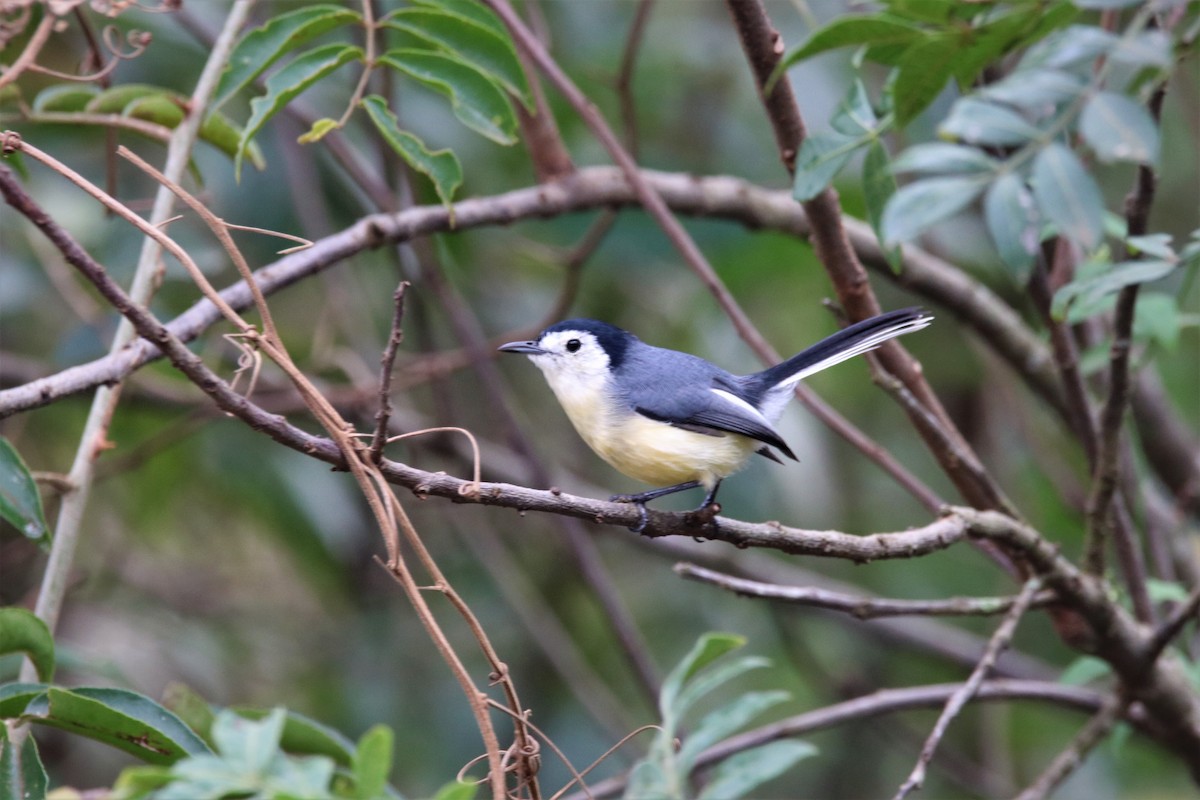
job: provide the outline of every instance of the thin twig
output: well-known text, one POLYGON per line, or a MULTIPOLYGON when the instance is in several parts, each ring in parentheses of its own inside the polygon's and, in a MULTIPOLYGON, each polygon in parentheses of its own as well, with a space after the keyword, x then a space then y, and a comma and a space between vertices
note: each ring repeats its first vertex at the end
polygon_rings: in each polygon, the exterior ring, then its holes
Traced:
POLYGON ((1019 622, 1029 608, 1041 586, 1041 579, 1033 578, 1026 582, 1013 604, 989 641, 987 649, 967 681, 950 697, 922 749, 915 767, 894 796, 894 800, 902 800, 913 790, 921 787, 924 781, 925 771, 950 723, 977 692, 1003 650, 1008 646, 1019 622))
POLYGON ((655 0, 639 0, 636 10, 627 35, 617 76, 613 84, 618 96, 626 147, 633 158, 638 158, 639 142, 636 107, 632 90, 633 75, 636 62, 644 38, 645 32, 655 0))
MULTIPOLYGON (((677 563, 673 570, 682 577, 714 585, 742 596, 782 601, 788 603, 845 612, 859 619, 916 615, 921 616, 990 616, 1008 612, 1017 601, 1019 597, 958 597, 935 600, 908 600, 866 597, 804 586, 786 586, 741 578, 688 563, 677 563)), ((1030 603, 1031 609, 1055 602, 1057 596, 1052 592, 1042 591, 1030 603)))
POLYGON ((1197 615, 1200 610, 1200 586, 1192 591, 1187 600, 1172 610, 1170 615, 1155 631, 1153 636, 1148 644, 1145 659, 1148 664, 1157 660, 1164 650, 1180 633, 1187 622, 1197 615))
POLYGON ((1017 800, 1043 800, 1064 780, 1082 764, 1086 757, 1109 733, 1122 718, 1130 702, 1125 692, 1118 692, 1107 697, 1104 704, 1088 721, 1068 746, 1060 752, 1034 782, 1017 796, 1017 800))
POLYGON ((394 312, 388 339, 381 358, 381 367, 378 391, 378 409, 375 415, 376 426, 369 452, 369 456, 372 462, 378 464, 381 460, 392 410, 390 395, 392 383, 392 373, 399 346, 403 340, 404 303, 406 291, 410 285, 409 281, 401 280, 393 295, 394 312))

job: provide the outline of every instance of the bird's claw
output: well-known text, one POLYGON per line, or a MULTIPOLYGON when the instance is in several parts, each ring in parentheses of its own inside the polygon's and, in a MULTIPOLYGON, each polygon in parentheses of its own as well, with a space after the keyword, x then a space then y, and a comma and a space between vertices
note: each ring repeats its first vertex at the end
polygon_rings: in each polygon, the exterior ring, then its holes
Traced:
POLYGON ((637 508, 639 512, 639 520, 637 524, 628 528, 632 532, 640 534, 644 531, 648 524, 648 511, 645 505, 645 502, 635 495, 621 495, 620 494, 610 496, 610 502, 619 503, 634 504, 637 508))

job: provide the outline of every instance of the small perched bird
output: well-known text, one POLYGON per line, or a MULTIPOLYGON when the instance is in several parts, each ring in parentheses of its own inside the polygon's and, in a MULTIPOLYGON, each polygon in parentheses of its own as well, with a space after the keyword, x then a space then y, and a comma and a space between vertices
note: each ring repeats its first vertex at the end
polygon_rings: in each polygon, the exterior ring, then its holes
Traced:
POLYGON ((588 319, 572 319, 549 326, 535 340, 503 344, 499 351, 524 354, 538 366, 579 434, 597 454, 624 475, 661 487, 634 495, 615 495, 611 500, 638 504, 645 522, 645 502, 672 493, 698 487, 708 490, 700 509, 712 504, 722 480, 742 467, 755 451, 782 464, 770 447, 795 460, 796 456, 774 429, 797 382, 830 366, 877 348, 889 339, 927 327, 934 317, 918 307, 882 314, 847 327, 777 365, 749 375, 736 376, 699 357, 646 344, 631 333, 604 322, 588 319))

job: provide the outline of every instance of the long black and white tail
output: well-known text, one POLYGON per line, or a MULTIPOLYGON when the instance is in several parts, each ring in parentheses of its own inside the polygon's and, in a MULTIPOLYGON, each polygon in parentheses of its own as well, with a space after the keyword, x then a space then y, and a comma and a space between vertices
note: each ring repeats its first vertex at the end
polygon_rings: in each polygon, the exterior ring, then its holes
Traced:
POLYGON ((922 308, 914 307, 885 313, 846 327, 781 363, 751 377, 763 392, 790 387, 810 375, 876 348, 892 338, 922 329, 933 321, 933 316, 922 308))

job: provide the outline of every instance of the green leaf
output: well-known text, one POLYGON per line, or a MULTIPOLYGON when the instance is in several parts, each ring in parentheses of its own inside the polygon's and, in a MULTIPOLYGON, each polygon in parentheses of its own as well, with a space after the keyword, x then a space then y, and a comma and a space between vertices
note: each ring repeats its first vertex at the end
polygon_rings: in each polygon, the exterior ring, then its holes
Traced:
POLYGON ((1111 674, 1111 666, 1103 660, 1093 656, 1082 656, 1072 661, 1063 671, 1059 678, 1059 682, 1064 684, 1082 686, 1105 677, 1111 674))
POLYGON ((942 91, 961 52, 961 45, 958 37, 949 35, 930 36, 910 46, 898 59, 896 80, 893 90, 893 100, 897 124, 905 125, 927 107, 942 91))
POLYGON ((152 797, 153 792, 169 784, 173 779, 171 767, 159 766, 138 765, 124 768, 113 785, 112 796, 121 800, 143 800, 152 797))
POLYGON ((690 773, 698 756, 706 749, 738 731, 768 709, 789 699, 790 693, 780 690, 748 692, 739 696, 732 702, 711 712, 702 719, 685 739, 679 753, 680 770, 684 773, 690 773))
MULTIPOLYGON (((1175 297, 1167 293, 1141 291, 1137 296, 1133 326, 1133 338, 1140 342, 1153 342, 1172 352, 1179 343, 1181 324, 1178 304, 1175 297)), ((1186 592, 1180 584, 1158 581, 1169 587, 1173 586, 1183 593, 1186 601, 1186 592)), ((1153 591, 1149 591, 1151 600, 1156 603, 1163 602, 1163 598, 1156 598, 1153 591)), ((1147 580, 1148 587, 1152 580, 1147 580)), ((1165 599, 1177 599, 1173 597, 1165 599)))
POLYGON ((385 18, 383 25, 405 31, 441 48, 472 66, 522 100, 528 109, 533 110, 532 100, 525 74, 515 50, 507 36, 491 27, 461 14, 442 9, 407 7, 392 13, 385 18))
POLYGON ((1149 577, 1146 582, 1147 593, 1151 602, 1158 604, 1167 602, 1186 603, 1189 598, 1189 591, 1182 583, 1175 581, 1167 581, 1149 577))
POLYGON ((470 20, 476 24, 486 28, 500 36, 507 37, 508 33, 506 26, 493 12, 477 0, 414 0, 414 5, 438 9, 470 20))
POLYGON ((218 108, 257 77, 286 52, 320 35, 343 25, 361 21, 358 12, 333 4, 315 4, 272 16, 269 22, 246 35, 235 47, 229 58, 229 65, 218 87, 213 108, 218 108))
POLYGON ((4 437, 0 437, 0 517, 9 522, 25 536, 45 545, 50 543, 50 532, 44 514, 40 493, 29 469, 13 445, 4 437))
MULTIPOLYGON (((344 735, 332 728, 297 712, 284 710, 283 726, 279 741, 279 747, 289 753, 298 754, 327 756, 341 766, 350 767, 354 757, 354 744, 344 735)), ((233 712, 246 719, 259 721, 273 717, 279 710, 267 710, 259 708, 236 708, 233 712)))
POLYGON ((1090 273, 1063 286, 1055 293, 1051 310, 1056 319, 1063 319, 1069 306, 1077 304, 1090 311, 1097 302, 1129 285, 1146 283, 1163 278, 1176 268, 1176 264, 1168 261, 1147 260, 1124 262, 1107 267, 1097 274, 1090 273))
POLYGON ((781 61, 772 78, 772 84, 782 72, 793 65, 820 53, 853 45, 908 44, 925 36, 925 32, 919 27, 896 17, 885 14, 857 14, 838 17, 812 34, 809 39, 786 55, 781 61))
MULTIPOLYGON (((209 113, 204 119, 198 132, 199 138, 220 150, 231 158, 236 158, 243 135, 243 131, 222 113, 214 111, 209 113)), ((251 142, 245 151, 252 165, 259 171, 265 169, 266 164, 262 153, 257 143, 251 142)))
POLYGON ((190 729, 211 745, 211 731, 216 714, 212 706, 198 693, 182 682, 171 682, 163 691, 163 705, 182 720, 190 729))
POLYGON ((801 741, 783 740, 768 743, 736 754, 725 760, 715 771, 712 779, 699 794, 699 800, 735 800, 746 796, 760 785, 782 774, 799 761, 814 755, 819 751, 814 745, 801 741))
POLYGON ((355 782, 354 797, 360 800, 371 800, 383 796, 391 770, 394 746, 394 734, 389 726, 378 724, 367 731, 359 740, 354 752, 352 770, 355 782))
POLYGON ((39 683, 8 683, 0 685, 0 719, 12 719, 20 716, 31 701, 42 694, 49 688, 49 684, 39 683))
POLYGON ((69 690, 51 687, 26 707, 22 719, 58 728, 106 743, 153 764, 170 764, 187 755, 209 752, 207 745, 172 713, 143 695, 128 690, 105 688, 80 688, 69 690))
POLYGON ((831 127, 840 133, 853 137, 860 137, 866 134, 875 133, 879 122, 871 103, 865 86, 861 80, 856 79, 845 97, 839 105, 831 120, 831 127))
POLYGON ((1179 259, 1172 246, 1172 235, 1165 233, 1157 233, 1140 236, 1131 236, 1126 238, 1126 245, 1134 255, 1144 255, 1166 260, 1174 261, 1179 259))
POLYGON ((797 157, 793 193, 796 200, 803 202, 810 200, 829 186, 833 179, 855 153, 867 140, 849 137, 831 130, 805 137, 797 157))
POLYGON ((680 690, 671 707, 672 717, 664 715, 664 719, 681 720, 699 700, 720 686, 748 671, 769 666, 769 659, 757 656, 746 656, 733 660, 711 665, 697 673, 680 690))
POLYGON ((55 669, 55 646, 52 634, 46 624, 34 614, 23 608, 8 607, 0 609, 0 655, 18 652, 24 652, 35 667, 38 677, 42 681, 48 682, 52 679, 55 669))
POLYGON ((708 632, 701 636, 686 655, 671 671, 664 680, 660 692, 660 710, 664 711, 663 715, 664 719, 669 716, 665 711, 673 708, 677 697, 687 681, 700 670, 722 656, 745 645, 745 637, 734 634, 715 632, 708 632))
POLYGON ((1174 50, 1170 37, 1161 30, 1147 30, 1120 39, 1112 50, 1111 57, 1115 61, 1139 67, 1153 67, 1166 70, 1173 64, 1174 50))
POLYGON ((280 751, 280 743, 287 715, 283 708, 274 708, 258 719, 251 719, 231 710, 225 710, 217 714, 212 730, 212 736, 216 749, 222 757, 237 769, 250 773, 265 773, 280 751))
POLYGON ((389 51, 378 59, 379 63, 393 68, 444 94, 450 99, 453 112, 463 124, 487 138, 504 145, 510 145, 516 142, 517 119, 506 94, 484 74, 474 67, 454 57, 407 48, 397 48, 389 51))
POLYGON ((1159 131, 1153 119, 1145 108, 1122 95, 1111 92, 1098 92, 1087 101, 1079 118, 1079 132, 1100 160, 1107 162, 1118 161, 1129 161, 1151 165, 1157 162, 1159 151, 1159 131))
POLYGON ((1061 104, 1072 101, 1084 90, 1086 84, 1081 78, 1065 71, 1050 69, 1027 69, 1015 72, 998 82, 984 88, 979 92, 980 96, 992 101, 1034 111, 1046 112, 1061 104))
POLYGON ((182 97, 178 93, 156 86, 145 84, 124 84, 100 92, 93 97, 84 108, 85 112, 97 114, 119 114, 133 101, 148 97, 182 97))
POLYGON ((923 179, 900 188, 887 204, 882 218, 883 242, 886 247, 913 239, 927 228, 956 214, 968 206, 984 189, 988 183, 987 178, 956 176, 923 179))
POLYGON ((32 108, 34 112, 56 112, 60 113, 83 112, 86 107, 96 96, 100 90, 97 86, 89 84, 82 85, 67 83, 49 87, 39 93, 33 101, 32 108))
POLYGON ((122 109, 121 116, 149 121, 170 128, 174 128, 182 122, 185 116, 184 110, 173 96, 167 95, 151 95, 132 100, 122 109))
POLYGON ((1103 235, 1103 202, 1098 186, 1071 150, 1058 142, 1047 145, 1035 158, 1031 175, 1034 197, 1043 216, 1054 224, 1060 236, 1073 240, 1090 251, 1099 245, 1103 235))
POLYGON ((0 726, 0 800, 35 800, 46 797, 48 777, 39 755, 36 742, 32 736, 27 736, 19 747, 10 741, 3 726, 0 726))
POLYGON ((266 94, 251 101, 251 116, 243 130, 235 160, 235 171, 240 172, 242 157, 251 140, 266 122, 289 102, 317 82, 348 62, 362 60, 364 53, 359 47, 341 44, 332 44, 316 48, 301 55, 270 76, 266 82, 266 94))
POLYGON ((1005 107, 971 97, 966 97, 955 102, 946 118, 938 128, 939 135, 981 145, 1005 146, 1022 144, 1039 135, 1038 129, 1029 123, 1017 113, 1005 107))
POLYGON ((1118 37, 1100 28, 1089 25, 1072 25, 1049 36, 1030 49, 1020 61, 1017 72, 1036 67, 1060 69, 1091 61, 1105 54, 1117 44, 1118 37))
MULTIPOLYGON (((896 182, 888 161, 888 154, 881 141, 875 140, 869 146, 863 164, 863 188, 868 220, 878 240, 882 242, 882 216, 887 203, 897 190, 896 182)), ((901 254, 899 248, 885 248, 883 253, 893 271, 898 273, 901 266, 901 254)))
POLYGON ((456 781, 443 785, 439 790, 432 800, 474 800, 477 794, 477 784, 457 781, 456 781))
POLYGON ((338 121, 331 118, 321 118, 314 121, 309 130, 298 137, 297 142, 301 144, 307 144, 314 143, 323 139, 326 135, 339 127, 338 121))
POLYGON ((1017 175, 1009 173, 997 179, 989 188, 984 198, 984 216, 987 227, 1001 260, 1010 271, 1018 286, 1024 286, 1028 280, 1039 244, 1040 220, 1032 194, 1017 175))
POLYGON ((457 158, 450 150, 429 151, 421 140, 410 132, 401 130, 398 126, 396 117, 388 108, 384 99, 376 94, 364 98, 362 104, 369 116, 387 143, 415 170, 428 176, 433 182, 438 195, 444 205, 450 207, 454 193, 462 182, 462 170, 457 158))
POLYGON ((891 163, 891 172, 896 173, 912 172, 919 174, 962 174, 994 172, 1000 167, 999 162, 976 148, 963 145, 940 142, 933 142, 915 145, 902 151, 891 163))

